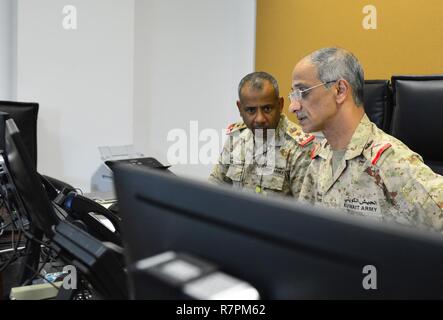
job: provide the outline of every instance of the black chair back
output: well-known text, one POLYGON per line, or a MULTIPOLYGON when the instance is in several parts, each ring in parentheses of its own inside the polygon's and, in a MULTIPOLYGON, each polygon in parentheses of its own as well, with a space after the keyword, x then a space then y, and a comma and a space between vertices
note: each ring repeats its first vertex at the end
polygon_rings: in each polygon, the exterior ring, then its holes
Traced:
POLYGON ((442 122, 443 116, 443 75, 399 75, 392 77, 392 82, 394 101, 393 122, 392 120, 391 134, 405 143, 408 147, 422 156, 426 164, 432 168, 436 173, 443 174, 443 126, 442 122))
POLYGON ((377 127, 388 133, 390 128, 391 121, 392 115, 392 97, 389 84, 389 80, 366 80, 364 84, 364 105, 365 111, 371 121, 375 123, 377 127))

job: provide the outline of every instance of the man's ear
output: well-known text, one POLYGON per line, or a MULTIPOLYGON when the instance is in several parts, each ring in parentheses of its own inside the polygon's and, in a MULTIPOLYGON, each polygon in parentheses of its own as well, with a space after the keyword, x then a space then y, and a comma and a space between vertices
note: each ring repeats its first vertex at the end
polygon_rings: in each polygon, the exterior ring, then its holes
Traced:
POLYGON ((238 110, 241 116, 241 102, 239 100, 236 102, 238 109, 238 110))
POLYGON ((285 98, 281 97, 279 99, 279 111, 282 112, 284 105, 284 99, 285 98))
POLYGON ((336 82, 337 87, 337 95, 336 99, 337 103, 342 104, 351 93, 351 89, 350 85, 346 80, 342 79, 341 79, 336 82))

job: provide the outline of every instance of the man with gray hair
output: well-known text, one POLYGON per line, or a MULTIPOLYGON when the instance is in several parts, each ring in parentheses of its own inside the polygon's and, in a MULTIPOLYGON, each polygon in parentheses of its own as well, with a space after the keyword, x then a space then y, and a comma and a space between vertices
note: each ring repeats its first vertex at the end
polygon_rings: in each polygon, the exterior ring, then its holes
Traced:
POLYGON ((292 74, 292 87, 289 110, 295 114, 305 132, 323 131, 325 139, 311 151, 312 161, 307 171, 301 190, 299 199, 317 205, 341 209, 350 214, 371 217, 381 221, 393 221, 399 223, 443 232, 443 177, 438 175, 423 163, 422 157, 412 151, 400 141, 377 128, 368 118, 363 107, 363 95, 364 75, 361 65, 353 54, 341 48, 325 48, 314 52, 301 60, 295 67, 292 74))
POLYGON ((254 72, 245 76, 240 82, 238 89, 239 98, 237 106, 243 121, 228 126, 228 137, 218 162, 211 173, 209 181, 219 184, 228 184, 232 186, 266 195, 287 195, 298 196, 306 169, 310 162, 310 150, 314 136, 303 133, 299 126, 289 121, 282 112, 284 100, 279 94, 279 90, 277 82, 273 76, 265 72, 254 72))

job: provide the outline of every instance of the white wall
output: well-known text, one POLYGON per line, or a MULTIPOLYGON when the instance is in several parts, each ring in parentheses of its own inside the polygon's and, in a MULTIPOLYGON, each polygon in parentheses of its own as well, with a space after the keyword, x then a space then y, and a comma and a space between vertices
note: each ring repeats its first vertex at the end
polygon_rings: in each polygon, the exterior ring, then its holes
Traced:
POLYGON ((13 49, 15 35, 14 32, 14 20, 15 22, 14 9, 15 4, 13 0, 0 0, 0 100, 11 100, 13 97, 13 67, 14 59, 13 61, 14 47, 13 49))
MULTIPOLYGON (((230 123, 239 119, 235 104, 237 85, 242 76, 254 69, 255 33, 255 0, 72 0, 68 2, 57 0, 18 0, 17 13, 17 99, 23 101, 36 101, 40 103, 38 126, 38 168, 40 172, 68 182, 86 191, 90 190, 90 178, 101 162, 97 146, 135 144, 138 150, 165 163, 167 149, 173 143, 166 141, 167 133, 174 128, 189 130, 189 121, 199 120, 199 129, 213 128, 220 132, 230 123), (73 5, 77 8, 78 30, 64 30, 62 9, 66 5, 73 5)), ((206 179, 213 165, 177 165, 173 170, 177 173, 206 179)))
POLYGON ((36 101, 40 103, 38 126, 38 168, 40 172, 63 180, 86 191, 90 189, 90 178, 101 162, 98 146, 132 144, 133 140, 133 78, 134 34, 134 0, 72 0, 68 1, 52 0, 18 0, 17 43, 17 99, 21 101, 36 101), (62 10, 65 5, 73 5, 77 8, 78 30, 64 30, 62 23, 64 16, 62 10))
MULTIPOLYGON (((135 145, 144 153, 166 163, 167 148, 174 143, 167 141, 167 134, 171 129, 180 128, 189 132, 190 120, 198 120, 199 131, 206 128, 214 128, 220 133, 229 123, 240 120, 235 102, 237 98, 237 85, 241 78, 254 69, 255 35, 255 0, 168 0, 135 0, 135 17, 134 130, 135 145)), ((189 165, 175 165, 172 170, 178 174, 204 179, 209 175, 212 165, 189 165)))

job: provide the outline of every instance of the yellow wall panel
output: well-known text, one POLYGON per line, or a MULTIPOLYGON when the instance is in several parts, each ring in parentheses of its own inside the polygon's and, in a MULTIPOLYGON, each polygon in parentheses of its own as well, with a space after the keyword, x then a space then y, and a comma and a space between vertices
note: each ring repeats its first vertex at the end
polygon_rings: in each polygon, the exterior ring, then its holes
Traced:
POLYGON ((394 74, 430 74, 443 73, 443 1, 439 0, 316 0, 257 0, 256 68, 272 73, 279 81, 282 94, 285 98, 290 88, 291 72, 296 62, 310 52, 324 46, 337 46, 345 48, 355 53, 364 67, 366 79, 388 79, 394 74), (363 13, 363 8, 367 5, 373 5, 377 11, 377 29, 364 30, 362 23, 367 14, 363 13))

